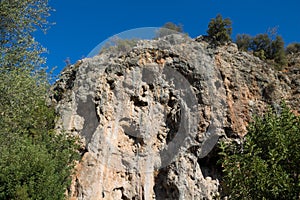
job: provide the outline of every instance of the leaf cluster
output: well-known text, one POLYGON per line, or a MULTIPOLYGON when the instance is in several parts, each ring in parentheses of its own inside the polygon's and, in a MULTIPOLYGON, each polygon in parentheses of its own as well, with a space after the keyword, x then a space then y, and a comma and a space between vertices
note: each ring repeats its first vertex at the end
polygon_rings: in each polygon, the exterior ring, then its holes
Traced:
POLYGON ((300 117, 295 116, 283 103, 281 114, 279 114, 271 110, 262 117, 256 117, 248 128, 248 133, 244 139, 243 143, 239 144, 235 142, 227 143, 224 142, 220 144, 222 165, 224 174, 224 178, 222 184, 222 188, 225 195, 229 195, 230 199, 298 199, 300 194, 300 170, 299 166, 300 162, 300 117))

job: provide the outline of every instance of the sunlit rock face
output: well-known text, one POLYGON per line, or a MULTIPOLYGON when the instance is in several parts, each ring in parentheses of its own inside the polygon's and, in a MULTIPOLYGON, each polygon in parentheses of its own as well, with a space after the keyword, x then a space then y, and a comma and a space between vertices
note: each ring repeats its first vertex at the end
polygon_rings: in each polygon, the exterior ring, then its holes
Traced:
POLYGON ((282 99, 288 99, 291 105, 299 105, 299 100, 291 98, 297 90, 292 88, 292 78, 296 76, 294 73, 276 72, 257 58, 244 52, 239 52, 235 44, 231 44, 216 48, 198 38, 194 40, 182 35, 170 35, 159 39, 139 41, 133 48, 124 52, 117 52, 110 49, 92 58, 83 59, 76 64, 66 68, 61 77, 53 87, 51 98, 60 116, 56 126, 58 131, 64 130, 80 137, 83 145, 82 158, 78 164, 69 193, 71 199, 90 200, 97 199, 146 199, 212 199, 219 196, 220 178, 220 167, 217 163, 217 153, 216 144, 220 138, 239 138, 247 133, 247 127, 252 115, 262 113, 268 103, 276 107, 282 99))

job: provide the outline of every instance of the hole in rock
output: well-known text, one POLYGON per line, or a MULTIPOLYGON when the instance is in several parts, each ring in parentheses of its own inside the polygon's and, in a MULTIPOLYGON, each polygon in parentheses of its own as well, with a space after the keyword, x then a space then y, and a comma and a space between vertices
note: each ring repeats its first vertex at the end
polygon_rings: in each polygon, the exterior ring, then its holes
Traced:
POLYGON ((95 131, 99 124, 99 120, 100 121, 98 114, 97 116, 97 108, 93 100, 93 97, 90 95, 89 94, 86 98, 86 102, 85 102, 80 99, 78 99, 78 104, 77 111, 78 115, 79 115, 84 118, 84 123, 83 128, 81 132, 81 135, 85 138, 86 142, 86 144, 89 144, 95 131))
POLYGON ((156 199, 168 199, 179 200, 179 190, 176 185, 168 180, 168 172, 166 168, 161 168, 155 178, 155 184, 153 189, 154 189, 156 199))
POLYGON ((220 150, 217 144, 212 150, 206 157, 198 159, 198 163, 200 167, 204 178, 209 177, 210 177, 213 179, 220 179, 222 170, 221 166, 218 162, 218 161, 220 158, 219 154, 220 150))
POLYGON ((231 127, 224 127, 224 129, 225 133, 228 138, 232 138, 236 139, 240 138, 236 132, 235 133, 231 127))
POLYGON ((131 134, 129 134, 125 132, 125 133, 129 138, 133 140, 135 145, 138 144, 141 146, 142 146, 146 143, 144 143, 144 139, 140 137, 137 137, 131 134))
POLYGON ((148 102, 146 102, 142 100, 139 100, 141 99, 137 96, 131 96, 130 101, 133 101, 135 106, 141 107, 148 106, 148 102))

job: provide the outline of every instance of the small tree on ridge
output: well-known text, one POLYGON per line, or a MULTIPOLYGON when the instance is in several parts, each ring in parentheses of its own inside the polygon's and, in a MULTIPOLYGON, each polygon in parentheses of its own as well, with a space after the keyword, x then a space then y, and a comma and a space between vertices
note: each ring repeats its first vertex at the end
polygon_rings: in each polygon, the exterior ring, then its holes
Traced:
POLYGON ((223 17, 219 14, 213 19, 211 19, 210 23, 209 23, 207 32, 209 37, 212 41, 214 44, 221 45, 226 43, 227 42, 231 41, 232 26, 231 28, 232 23, 230 19, 229 18, 223 19, 223 17))

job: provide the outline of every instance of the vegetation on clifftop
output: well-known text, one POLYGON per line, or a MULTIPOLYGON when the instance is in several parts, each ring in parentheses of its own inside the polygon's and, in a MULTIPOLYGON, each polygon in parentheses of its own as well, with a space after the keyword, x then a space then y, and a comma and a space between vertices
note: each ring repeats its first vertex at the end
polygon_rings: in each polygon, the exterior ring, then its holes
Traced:
MULTIPOLYGON (((267 33, 257 35, 253 37, 247 34, 238 34, 235 41, 239 49, 239 50, 251 52, 256 56, 263 60, 270 62, 278 69, 281 69, 282 67, 287 65, 287 61, 286 54, 294 53, 299 52, 299 43, 293 43, 287 46, 285 50, 285 45, 283 39, 280 35, 277 35, 277 27, 269 29, 267 33)), ((232 23, 229 18, 223 19, 219 13, 216 17, 209 22, 207 33, 208 33, 208 37, 214 45, 223 45, 233 40, 231 38, 232 29, 231 25, 232 23)))
POLYGON ((285 51, 283 38, 281 36, 277 35, 276 34, 274 38, 272 38, 272 34, 268 34, 267 33, 263 34, 259 34, 254 37, 252 37, 249 35, 245 34, 237 35, 236 42, 240 50, 253 52, 253 54, 263 60, 265 60, 274 61, 280 68, 280 66, 284 66, 287 64, 287 60, 285 51))
POLYGON ((208 37, 212 40, 212 43, 218 45, 222 45, 226 43, 231 41, 232 25, 231 27, 232 23, 231 20, 229 18, 223 19, 223 17, 219 14, 215 17, 217 18, 211 19, 211 21, 209 23, 207 33, 208 33, 208 37))

